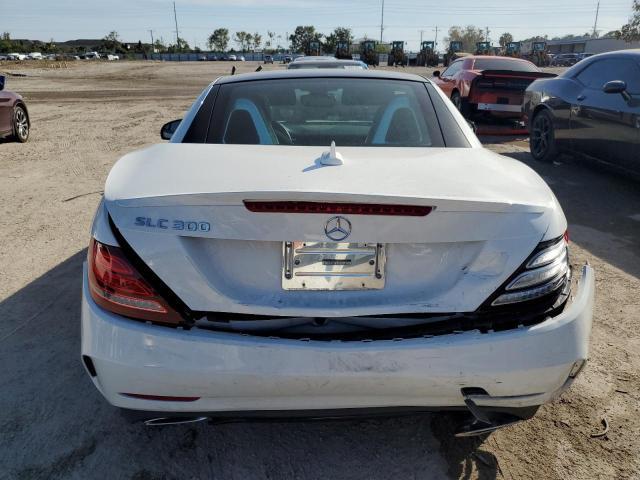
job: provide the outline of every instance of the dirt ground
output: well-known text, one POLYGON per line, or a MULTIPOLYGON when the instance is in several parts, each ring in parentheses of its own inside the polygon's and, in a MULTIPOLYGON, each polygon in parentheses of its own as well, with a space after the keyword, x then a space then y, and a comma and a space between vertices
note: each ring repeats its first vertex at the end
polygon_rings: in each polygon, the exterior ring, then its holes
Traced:
MULTIPOLYGON (((245 478, 364 478, 545 479, 640 478, 640 293, 640 187, 634 182, 576 159, 566 158, 547 166, 531 161, 525 138, 483 138, 488 147, 527 163, 546 179, 562 204, 570 224, 573 265, 590 262, 596 269, 597 289, 590 363, 571 389, 556 403, 542 407, 535 419, 481 438, 460 440, 451 437, 457 416, 445 414, 351 421, 176 426, 157 429, 128 424, 101 397, 82 368, 79 356, 81 265, 86 252, 91 219, 111 165, 124 153, 160 141, 158 133, 163 122, 180 117, 208 81, 231 69, 230 63, 74 62, 67 68, 53 69, 0 64, 0 72, 10 73, 6 88, 23 93, 29 105, 33 135, 27 144, 0 142, 0 479, 116 478, 147 479, 245 478), (602 419, 606 417, 610 432, 597 438, 591 435, 603 430, 602 419)), ((255 70, 256 63, 237 64, 239 72, 255 70)), ((425 74, 425 69, 407 69, 425 74)))

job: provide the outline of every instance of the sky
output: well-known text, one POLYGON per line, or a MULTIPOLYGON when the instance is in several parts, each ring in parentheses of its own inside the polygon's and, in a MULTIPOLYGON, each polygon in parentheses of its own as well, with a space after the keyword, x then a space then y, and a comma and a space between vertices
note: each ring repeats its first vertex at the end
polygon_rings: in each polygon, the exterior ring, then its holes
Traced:
MULTIPOLYGON (((490 38, 495 45, 503 32, 510 32, 515 40, 542 35, 582 34, 593 29, 598 0, 535 0, 531 1, 495 0, 459 0, 443 3, 437 0, 385 0, 383 41, 405 40, 409 49, 416 50, 421 39, 433 40, 437 39, 441 50, 445 48, 444 38, 451 25, 473 25, 489 29, 490 38)), ((208 35, 216 28, 225 27, 232 32, 242 30, 261 33, 264 39, 268 30, 275 32, 281 45, 286 46, 286 37, 299 25, 314 25, 320 32, 329 33, 337 26, 350 27, 356 37, 380 38, 382 0, 175 0, 180 35, 191 45, 205 48, 208 35)), ((176 38, 172 0, 0 0, 0 31, 9 31, 12 38, 23 38, 62 41, 81 38, 101 38, 115 29, 123 42, 149 42, 152 30, 155 39, 161 38, 167 43, 176 38)), ((631 12, 632 0, 601 0, 597 28, 601 34, 619 28, 626 23, 631 12)))

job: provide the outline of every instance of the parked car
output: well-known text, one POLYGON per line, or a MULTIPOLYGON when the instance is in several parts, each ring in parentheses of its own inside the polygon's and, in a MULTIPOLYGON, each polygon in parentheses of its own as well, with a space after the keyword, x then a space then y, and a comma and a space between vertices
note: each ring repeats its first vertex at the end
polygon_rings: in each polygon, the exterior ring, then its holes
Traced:
POLYGON ((28 141, 30 130, 30 120, 28 110, 23 98, 17 93, 5 90, 6 77, 0 75, 0 138, 5 138, 9 137, 21 143, 28 141))
POLYGON ((368 69, 368 65, 362 61, 356 60, 341 60, 327 61, 323 60, 321 61, 301 61, 289 63, 286 69, 310 69, 327 68, 350 69, 368 69))
POLYGON ((43 57, 42 53, 38 52, 33 52, 27 55, 27 59, 32 60, 42 60, 43 58, 43 57))
POLYGON ((553 59, 550 62, 550 66, 571 66, 577 63, 581 59, 579 54, 572 53, 570 54, 559 54, 555 55, 553 59))
POLYGON ((299 415, 315 417, 442 409, 467 409, 469 420, 457 433, 467 435, 489 431, 532 416, 538 407, 568 388, 587 360, 594 290, 593 268, 585 264, 578 284, 572 291, 567 250, 567 223, 555 196, 540 176, 521 162, 484 149, 462 116, 432 82, 416 75, 380 71, 315 69, 298 71, 271 71, 222 77, 207 87, 183 119, 164 124, 160 135, 172 142, 126 154, 111 170, 94 221, 83 277, 82 310, 82 358, 89 376, 108 401, 152 425, 226 418, 299 415))
POLYGON ((530 148, 534 159, 551 162, 561 152, 574 153, 594 158, 628 172, 640 174, 640 163, 637 156, 640 151, 640 50, 625 50, 591 56, 572 67, 556 78, 536 81, 530 85, 525 94, 523 108, 530 127, 530 148))
POLYGON ((27 55, 19 53, 11 53, 7 54, 7 59, 10 60, 25 60, 27 57, 27 55))
POLYGON ((107 60, 110 61, 117 61, 121 58, 117 55, 111 54, 107 54, 106 57, 107 60))
POLYGON ((237 61, 237 56, 234 54, 230 54, 229 56, 228 54, 227 60, 232 61, 237 61))
POLYGON ((283 64, 287 64, 291 62, 292 62, 293 58, 291 55, 284 55, 282 58, 282 62, 283 64))
POLYGON ((524 91, 531 82, 538 78, 551 77, 556 75, 541 72, 537 66, 526 60, 516 58, 493 56, 465 56, 454 61, 441 74, 437 69, 434 73, 434 83, 440 87, 451 100, 456 107, 467 117, 472 117, 479 113, 497 117, 519 119, 522 114, 521 110, 524 91))
POLYGON ((273 56, 271 55, 265 55, 263 59, 264 64, 272 64, 274 63, 273 56))
POLYGON ((245 57, 243 56, 239 56, 238 59, 238 61, 244 62, 245 61, 245 57))

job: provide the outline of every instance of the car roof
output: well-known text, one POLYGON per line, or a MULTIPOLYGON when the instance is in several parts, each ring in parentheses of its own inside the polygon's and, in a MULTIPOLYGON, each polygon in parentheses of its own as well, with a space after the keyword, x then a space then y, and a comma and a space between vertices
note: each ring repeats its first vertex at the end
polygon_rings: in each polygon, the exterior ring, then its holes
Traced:
POLYGON ((477 60, 484 59, 501 59, 507 61, 511 61, 521 63, 523 62, 528 63, 532 63, 525 59, 513 57, 504 56, 496 55, 471 55, 460 58, 477 60))
POLYGON ((316 66, 324 68, 338 68, 346 66, 360 66, 367 65, 359 60, 333 60, 331 61, 314 61, 296 62, 292 62, 288 68, 290 69, 303 68, 312 68, 316 66))
POLYGON ((333 61, 337 60, 337 58, 333 56, 301 56, 295 58, 294 62, 318 61, 333 61))
POLYGON ((378 79, 401 80, 429 83, 429 80, 424 77, 415 74, 390 71, 377 70, 343 69, 306 69, 293 69, 255 72, 221 77, 217 80, 216 84, 222 84, 262 80, 273 80, 295 78, 336 78, 348 77, 378 79))

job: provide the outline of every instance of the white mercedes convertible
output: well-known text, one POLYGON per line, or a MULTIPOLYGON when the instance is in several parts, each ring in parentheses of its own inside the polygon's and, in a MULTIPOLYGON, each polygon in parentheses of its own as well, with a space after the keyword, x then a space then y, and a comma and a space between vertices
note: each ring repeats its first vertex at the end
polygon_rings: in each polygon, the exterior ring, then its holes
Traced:
POLYGON ((568 256, 567 222, 553 193, 538 175, 521 162, 484 150, 468 124, 436 86, 420 76, 374 71, 336 70, 294 70, 222 77, 207 87, 182 120, 167 123, 161 136, 171 141, 131 153, 116 162, 106 181, 104 197, 96 213, 83 275, 82 360, 96 387, 110 403, 150 425, 209 420, 267 417, 325 417, 465 409, 469 418, 458 427, 460 436, 485 432, 531 417, 538 407, 566 390, 587 362, 594 293, 594 274, 587 264, 572 274, 568 256))

